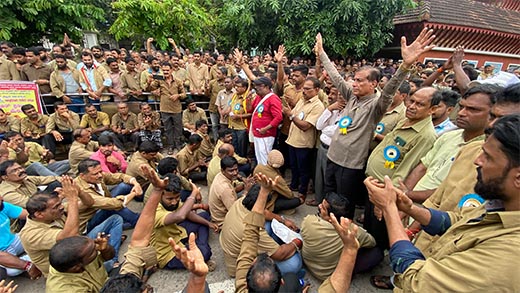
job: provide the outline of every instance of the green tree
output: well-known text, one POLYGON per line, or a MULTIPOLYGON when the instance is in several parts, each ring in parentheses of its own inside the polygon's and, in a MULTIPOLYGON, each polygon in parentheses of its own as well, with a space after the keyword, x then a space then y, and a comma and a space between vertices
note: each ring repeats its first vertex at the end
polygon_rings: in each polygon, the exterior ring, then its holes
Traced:
POLYGON ((209 41, 209 31, 214 20, 204 7, 201 6, 197 0, 150 0, 146 1, 138 0, 116 0, 113 4, 114 12, 118 15, 109 31, 115 36, 116 40, 120 40, 124 38, 129 38, 133 40, 134 47, 140 47, 147 37, 153 37, 160 48, 165 49, 170 48, 168 43, 167 38, 172 37, 179 44, 184 44, 189 47, 199 46, 209 41))
POLYGON ((29 46, 40 42, 40 39, 45 36, 52 41, 57 43, 63 41, 63 34, 67 33, 72 39, 78 43, 82 37, 82 30, 92 30, 96 21, 102 21, 104 18, 104 11, 92 4, 92 1, 86 0, 4 0, 0 2, 0 39, 9 40, 23 46, 29 46))
POLYGON ((223 4, 214 10, 219 16, 216 26, 219 30, 219 41, 222 46, 258 47, 262 49, 274 48, 279 44, 284 44, 290 55, 311 54, 316 34, 321 31, 325 41, 324 43, 326 51, 334 54, 358 56, 370 56, 378 51, 391 40, 393 27, 392 20, 394 16, 414 6, 414 0, 262 0, 221 0, 223 4))

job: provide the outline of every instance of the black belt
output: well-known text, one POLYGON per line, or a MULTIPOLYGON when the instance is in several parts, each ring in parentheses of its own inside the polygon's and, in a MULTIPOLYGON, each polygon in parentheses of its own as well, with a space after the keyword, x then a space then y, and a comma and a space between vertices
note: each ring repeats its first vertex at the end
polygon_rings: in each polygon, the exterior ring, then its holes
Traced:
POLYGON ((326 149, 329 149, 329 145, 324 144, 326 143, 321 142, 322 147, 326 149))

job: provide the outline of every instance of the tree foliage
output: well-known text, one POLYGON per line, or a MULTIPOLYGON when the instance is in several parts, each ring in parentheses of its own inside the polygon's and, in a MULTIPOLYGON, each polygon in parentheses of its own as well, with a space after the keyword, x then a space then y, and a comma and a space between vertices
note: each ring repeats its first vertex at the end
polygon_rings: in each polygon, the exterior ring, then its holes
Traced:
POLYGON ((414 0, 266 0, 222 0, 222 5, 215 10, 219 15, 216 26, 219 30, 219 40, 223 46, 257 47, 261 49, 275 48, 279 44, 284 44, 290 55, 311 53, 315 42, 315 36, 319 31, 323 35, 325 48, 328 52, 341 55, 364 56, 372 55, 378 51, 391 40, 393 27, 392 20, 395 15, 414 5, 414 0))
POLYGON ((67 33, 71 38, 77 42, 82 38, 82 30, 89 30, 94 29, 94 25, 96 21, 102 21, 104 18, 104 11, 92 4, 92 1, 86 0, 4 0, 0 2, 0 39, 7 40, 11 40, 20 45, 27 46, 39 43, 41 38, 45 36, 52 41, 57 42, 61 42, 63 38, 63 34, 67 33))
POLYGON ((125 38, 129 38, 133 40, 134 47, 140 47, 145 39, 149 37, 153 37, 160 48, 165 49, 169 46, 167 40, 168 36, 174 38, 178 43, 182 43, 189 47, 199 46, 202 43, 209 41, 208 34, 210 28, 213 22, 211 15, 195 0, 116 0, 113 4, 114 12, 118 15, 109 31, 118 40, 125 38))

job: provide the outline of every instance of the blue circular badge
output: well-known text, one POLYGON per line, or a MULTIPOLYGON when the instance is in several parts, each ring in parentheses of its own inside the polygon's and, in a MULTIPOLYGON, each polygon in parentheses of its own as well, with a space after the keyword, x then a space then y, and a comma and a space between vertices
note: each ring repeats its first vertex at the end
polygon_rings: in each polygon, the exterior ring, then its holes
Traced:
POLYGON ((239 109, 240 111, 240 104, 236 104, 234 107, 234 110, 238 111, 239 109))
POLYGON ((385 128, 385 127, 384 123, 381 122, 377 124, 375 131, 378 134, 382 134, 384 132, 385 128))
POLYGON ((263 113, 264 109, 264 106, 262 105, 258 107, 257 112, 259 113, 263 113))
POLYGON ((482 197, 477 194, 468 194, 464 196, 463 196, 459 202, 458 205, 459 208, 472 207, 477 207, 483 204, 485 201, 482 197))
POLYGON ((340 128, 346 128, 350 126, 352 122, 352 118, 348 116, 346 116, 342 117, 339 121, 339 123, 338 123, 340 128))
POLYGON ((395 146, 391 145, 384 148, 384 157, 387 161, 391 162, 394 162, 398 160, 400 156, 400 152, 398 148, 395 146))

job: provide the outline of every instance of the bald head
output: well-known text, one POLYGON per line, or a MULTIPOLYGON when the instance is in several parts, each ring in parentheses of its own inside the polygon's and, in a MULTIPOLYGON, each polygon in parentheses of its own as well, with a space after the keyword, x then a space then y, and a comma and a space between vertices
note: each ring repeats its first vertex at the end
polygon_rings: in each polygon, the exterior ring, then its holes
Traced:
POLYGON ((234 149, 233 145, 228 143, 224 143, 223 145, 219 147, 218 152, 218 156, 221 158, 223 158, 227 156, 233 156, 234 154, 234 149))

